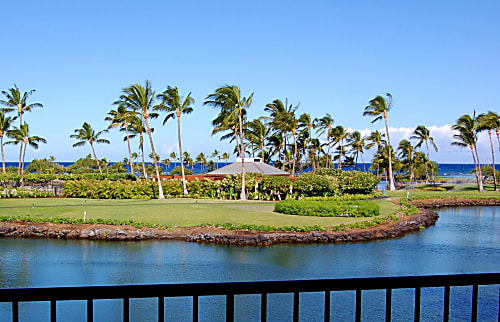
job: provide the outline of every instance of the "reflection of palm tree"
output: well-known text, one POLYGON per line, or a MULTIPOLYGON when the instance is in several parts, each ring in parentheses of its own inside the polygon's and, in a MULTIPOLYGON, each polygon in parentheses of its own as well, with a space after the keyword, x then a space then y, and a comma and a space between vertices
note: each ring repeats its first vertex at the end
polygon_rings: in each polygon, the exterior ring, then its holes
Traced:
POLYGON ((389 150, 388 153, 389 163, 388 172, 390 183, 390 191, 395 191, 394 181, 392 167, 392 150, 389 133, 387 117, 387 112, 391 110, 392 104, 392 95, 389 93, 386 94, 387 99, 381 96, 380 95, 369 101, 369 105, 365 107, 364 115, 376 116, 372 121, 373 123, 379 120, 383 117, 385 122, 386 134, 388 144, 387 146, 389 150))
POLYGON ((0 146, 2 157, 2 161, 3 173, 6 173, 5 160, 4 151, 3 147, 4 145, 3 141, 4 137, 7 133, 8 130, 9 132, 10 127, 14 120, 14 118, 8 117, 4 115, 6 114, 2 111, 0 111, 0 146))
MULTIPOLYGON (((487 130, 488 132, 490 143, 493 163, 492 163, 494 182, 494 191, 498 191, 495 164, 495 156, 492 135, 492 130, 496 129, 497 135, 497 139, 498 137, 500 129, 500 116, 496 113, 492 111, 487 112, 489 113, 478 115, 478 130, 481 131, 487 130)), ((500 150, 500 145, 499 148, 500 150)))
POLYGON ((482 180, 482 176, 479 159, 476 146, 477 140, 477 122, 476 118, 469 115, 463 115, 457 120, 456 124, 451 127, 457 133, 453 135, 454 141, 450 144, 455 146, 464 147, 469 147, 472 154, 475 167, 475 171, 477 184, 479 193, 484 191, 482 180))
POLYGON ((102 170, 99 161, 95 152, 94 143, 103 144, 110 144, 110 141, 106 139, 100 138, 101 135, 107 132, 107 130, 103 130, 96 133, 91 127, 92 126, 84 121, 82 128, 74 130, 74 134, 70 135, 70 137, 79 140, 79 141, 73 144, 73 147, 77 147, 82 146, 88 143, 90 144, 95 160, 98 166, 99 172, 102 173, 102 170))
POLYGON ((158 110, 169 112, 168 113, 163 122, 163 126, 171 117, 172 119, 175 115, 177 119, 178 138, 179 150, 179 154, 181 158, 181 168, 183 188, 183 193, 186 197, 188 194, 182 157, 181 131, 180 120, 181 114, 189 114, 194 110, 191 106, 195 102, 190 93, 187 96, 184 100, 179 96, 178 89, 177 87, 168 86, 165 91, 158 95, 158 98, 162 100, 162 103, 155 108, 158 110))
MULTIPOLYGON (((430 142, 436 152, 438 151, 438 148, 434 141, 433 137, 430 136, 430 132, 425 126, 421 125, 419 125, 414 131, 414 135, 411 136, 410 139, 414 139, 419 140, 415 146, 415 148, 419 148, 425 142, 427 153, 427 158, 430 162, 430 155, 429 146, 428 142, 430 142)), ((425 164, 426 170, 426 181, 428 181, 429 177, 427 167, 427 163, 425 164)), ((433 183, 434 181, 432 167, 431 168, 431 174, 430 179, 433 183)))
POLYGON ((226 86, 216 89, 214 93, 208 95, 204 104, 212 106, 221 109, 220 114, 225 115, 225 118, 232 119, 234 115, 237 115, 239 123, 239 132, 241 148, 240 147, 242 164, 242 182, 240 199, 246 200, 245 181, 245 168, 244 163, 245 153, 243 129, 243 117, 252 102, 253 94, 250 94, 248 98, 242 97, 241 92, 239 87, 226 85, 226 86))
POLYGON ((23 143, 24 149, 22 156, 21 177, 21 183, 24 187, 24 173, 25 157, 26 149, 28 145, 35 149, 38 149, 38 143, 46 143, 46 140, 44 138, 36 136, 30 136, 29 131, 28 124, 25 123, 19 127, 20 128, 15 127, 7 132, 8 136, 14 140, 6 142, 6 144, 14 144, 23 143))
MULTIPOLYGON (((141 84, 134 84, 124 89, 123 88, 123 93, 120 97, 120 102, 133 110, 138 114, 142 116, 149 138, 152 152, 154 156, 156 156, 152 135, 152 131, 149 125, 149 119, 158 117, 158 113, 149 113, 154 106, 155 94, 154 90, 152 90, 150 81, 148 79, 143 87, 141 84)), ((158 199, 165 199, 160 179, 158 164, 158 160, 155 158, 153 160, 157 178, 159 194, 158 199)))

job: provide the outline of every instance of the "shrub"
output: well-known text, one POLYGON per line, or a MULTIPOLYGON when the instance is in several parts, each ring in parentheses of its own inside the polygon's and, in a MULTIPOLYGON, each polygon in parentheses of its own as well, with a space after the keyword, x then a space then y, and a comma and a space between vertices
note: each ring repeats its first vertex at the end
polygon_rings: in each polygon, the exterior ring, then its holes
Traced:
POLYGON ((276 203, 274 211, 276 212, 293 215, 308 216, 331 217, 370 217, 380 215, 380 207, 375 203, 368 201, 322 201, 300 200, 285 200, 276 203))
POLYGON ((320 175, 313 173, 307 173, 299 176, 295 181, 293 185, 293 189, 296 196, 300 197, 323 196, 332 196, 339 195, 340 191, 338 181, 335 177, 326 175, 320 175))
POLYGON ((312 173, 323 176, 331 176, 336 178, 338 182, 339 187, 342 193, 355 194, 365 194, 371 192, 379 182, 381 180, 377 176, 369 172, 350 171, 346 171, 338 169, 315 169, 312 173))
MULTIPOLYGON (((171 174, 174 175, 182 175, 182 170, 180 166, 176 166, 171 170, 171 174)), ((185 175, 191 175, 194 173, 191 170, 185 167, 184 166, 184 171, 185 175)))

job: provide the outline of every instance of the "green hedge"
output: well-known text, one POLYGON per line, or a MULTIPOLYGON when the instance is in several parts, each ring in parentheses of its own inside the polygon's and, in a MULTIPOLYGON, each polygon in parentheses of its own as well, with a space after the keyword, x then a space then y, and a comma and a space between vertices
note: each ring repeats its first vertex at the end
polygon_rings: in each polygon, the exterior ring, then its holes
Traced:
POLYGON ((373 191, 376 186, 381 180, 375 175, 369 172, 350 171, 346 171, 338 169, 315 169, 312 173, 317 175, 326 176, 330 176, 336 178, 340 189, 341 193, 356 194, 364 194, 373 191))
POLYGON ((275 203, 274 211, 277 212, 292 215, 328 217, 372 217, 380 214, 380 207, 373 202, 367 201, 322 201, 300 200, 286 200, 275 203))

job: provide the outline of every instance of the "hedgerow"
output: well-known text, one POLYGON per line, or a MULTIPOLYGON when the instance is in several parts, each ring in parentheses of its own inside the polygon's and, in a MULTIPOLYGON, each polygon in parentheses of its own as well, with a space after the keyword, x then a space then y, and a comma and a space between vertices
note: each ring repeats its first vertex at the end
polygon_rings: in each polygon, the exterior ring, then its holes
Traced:
POLYGON ((307 216, 332 217, 372 217, 380 214, 380 207, 375 203, 368 201, 323 201, 301 200, 285 200, 276 203, 274 210, 276 212, 292 215, 307 216))

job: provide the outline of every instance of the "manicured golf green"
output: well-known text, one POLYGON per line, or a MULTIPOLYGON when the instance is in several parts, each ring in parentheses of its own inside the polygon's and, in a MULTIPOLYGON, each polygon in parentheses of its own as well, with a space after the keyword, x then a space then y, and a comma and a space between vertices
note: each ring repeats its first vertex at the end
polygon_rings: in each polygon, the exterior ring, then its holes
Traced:
MULTIPOLYGON (((58 199, 36 199, 0 199, 0 216, 13 216, 83 218, 85 210, 87 218, 98 219, 132 220, 172 227, 182 227, 199 226, 203 224, 221 224, 225 223, 263 225, 278 227, 285 226, 303 226, 320 225, 326 227, 331 227, 340 225, 372 220, 373 218, 363 218, 311 217, 286 215, 273 212, 275 202, 249 201, 229 201, 225 200, 191 199, 141 200, 112 200, 58 199)), ((375 200, 381 207, 381 216, 387 216, 397 210, 398 206, 386 200, 375 200)))
POLYGON ((440 198, 500 198, 500 192, 493 189, 493 185, 484 185, 485 191, 481 193, 477 191, 477 186, 474 184, 464 184, 462 185, 458 185, 453 189, 449 191, 431 191, 409 190, 389 191, 385 191, 384 196, 394 197, 399 198, 405 198, 409 195, 411 197, 440 198))

